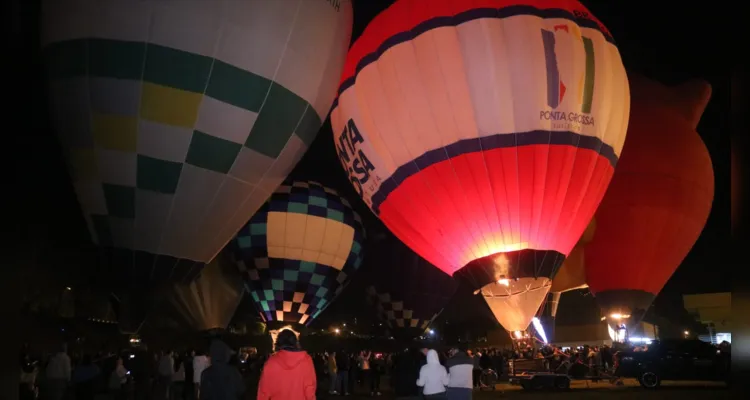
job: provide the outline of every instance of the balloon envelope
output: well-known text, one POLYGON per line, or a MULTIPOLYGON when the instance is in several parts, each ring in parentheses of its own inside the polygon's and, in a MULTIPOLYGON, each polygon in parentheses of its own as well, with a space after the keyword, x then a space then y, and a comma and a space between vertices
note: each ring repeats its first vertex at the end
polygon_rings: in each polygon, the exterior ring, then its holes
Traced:
POLYGON ((78 0, 43 2, 43 54, 48 69, 52 118, 60 137, 78 200, 94 241, 103 247, 116 249, 112 270, 115 283, 138 287, 191 279, 212 259, 285 178, 313 140, 333 100, 350 39, 352 16, 351 3, 344 1, 335 6, 323 1, 152 1, 78 0))
POLYGON ((454 294, 458 283, 451 277, 433 266, 396 239, 388 235, 376 243, 370 245, 366 262, 368 267, 371 285, 367 286, 367 295, 377 310, 379 318, 386 323, 394 335, 413 338, 424 333, 432 321, 437 317, 454 294))
POLYGON ((261 317, 267 322, 275 321, 308 324, 322 312, 344 288, 361 264, 364 233, 361 218, 338 192, 314 182, 294 181, 280 186, 267 202, 240 231, 232 244, 239 267, 245 276, 249 292, 259 310, 261 317))
POLYGON ((203 268, 199 276, 193 281, 189 283, 176 284, 166 291, 165 295, 166 305, 158 307, 160 312, 151 319, 176 319, 183 327, 200 332, 226 329, 236 310, 244 294, 243 280, 230 256, 223 251, 212 261, 203 268))
POLYGON ((577 0, 539 1, 479 0, 473 1, 399 0, 375 18, 351 48, 331 117, 337 153, 352 183, 369 207, 399 239, 434 266, 451 275, 458 272, 478 289, 503 278, 540 278, 545 288, 588 224, 611 178, 625 137, 629 108, 629 96, 626 73, 611 35, 577 0), (506 257, 501 264, 496 260, 499 255, 506 257))
POLYGON ((710 97, 710 85, 700 82, 691 82, 673 89, 631 73, 631 92, 633 96, 631 118, 622 158, 609 189, 596 214, 597 230, 592 241, 585 248, 586 281, 606 316, 629 316, 632 323, 637 322, 695 243, 705 224, 712 206, 714 187, 713 167, 709 154, 695 128, 710 97))

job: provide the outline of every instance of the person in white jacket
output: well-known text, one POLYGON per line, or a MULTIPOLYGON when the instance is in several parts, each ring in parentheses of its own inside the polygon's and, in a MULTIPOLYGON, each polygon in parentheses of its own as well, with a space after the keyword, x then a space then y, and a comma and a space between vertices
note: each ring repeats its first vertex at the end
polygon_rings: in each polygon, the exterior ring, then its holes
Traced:
POLYGON ((426 399, 440 399, 445 398, 446 386, 449 382, 449 376, 444 366, 440 364, 439 357, 436 351, 431 349, 427 353, 427 364, 421 367, 420 371, 419 378, 416 382, 417 386, 423 387, 423 394, 426 399))

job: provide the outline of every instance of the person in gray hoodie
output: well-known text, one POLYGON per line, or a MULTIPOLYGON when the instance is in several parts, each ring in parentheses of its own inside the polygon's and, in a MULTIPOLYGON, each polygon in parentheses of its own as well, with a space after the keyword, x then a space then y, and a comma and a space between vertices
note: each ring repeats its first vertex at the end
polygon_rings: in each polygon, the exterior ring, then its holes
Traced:
POLYGON ((473 376, 474 362, 473 358, 468 355, 465 346, 459 346, 451 349, 451 357, 447 360, 446 364, 449 374, 449 381, 446 392, 448 400, 471 400, 473 388, 473 376))
POLYGON ((210 345, 209 352, 211 365, 204 370, 201 377, 200 390, 200 400, 236 400, 241 399, 245 392, 245 385, 242 377, 239 371, 235 366, 229 365, 232 351, 224 342, 218 339, 214 339, 210 345))

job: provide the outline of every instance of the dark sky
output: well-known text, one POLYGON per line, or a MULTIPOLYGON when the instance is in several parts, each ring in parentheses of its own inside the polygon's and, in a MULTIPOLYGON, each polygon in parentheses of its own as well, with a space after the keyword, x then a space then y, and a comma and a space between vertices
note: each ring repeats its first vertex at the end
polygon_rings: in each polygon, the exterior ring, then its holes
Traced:
MULTIPOLYGON (((713 210, 702 236, 657 300, 656 305, 670 310, 680 308, 679 293, 729 291, 728 255, 729 229, 729 78, 727 57, 723 53, 719 13, 710 8, 685 6, 654 9, 635 5, 631 2, 583 1, 585 5, 609 28, 617 42, 626 67, 668 84, 675 84, 691 78, 702 78, 713 85, 713 95, 698 129, 711 154, 715 172, 716 191, 713 210)), ((19 226, 17 238, 26 238, 19 264, 21 268, 28 263, 30 252, 40 255, 46 264, 44 270, 52 270, 59 279, 72 279, 82 254, 90 254, 91 245, 47 118, 43 76, 37 48, 38 40, 36 14, 38 10, 36 2, 16 0, 12 28, 17 35, 18 73, 29 83, 19 90, 13 114, 7 121, 17 118, 17 128, 6 130, 5 134, 20 137, 20 151, 14 153, 16 164, 15 169, 19 193, 26 195, 12 199, 22 201, 13 207, 18 213, 12 213, 19 226)), ((295 178, 316 180, 339 189, 350 198, 356 198, 339 165, 334 152, 330 125, 327 121, 307 154, 292 174, 295 178)), ((355 18, 354 39, 360 35, 368 21, 392 2, 379 0, 354 0, 355 18)), ((327 312, 353 315, 361 305, 361 283, 356 281, 327 312)), ((371 233, 384 229, 360 200, 356 202, 371 233)), ((467 299, 455 298, 460 305, 467 299)))

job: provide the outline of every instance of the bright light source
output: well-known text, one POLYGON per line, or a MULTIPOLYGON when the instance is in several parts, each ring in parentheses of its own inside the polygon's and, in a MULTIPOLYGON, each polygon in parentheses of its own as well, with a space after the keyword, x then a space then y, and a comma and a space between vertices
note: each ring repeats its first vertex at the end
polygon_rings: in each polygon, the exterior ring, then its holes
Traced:
POLYGON ((622 314, 618 313, 614 313, 609 316, 613 319, 617 319, 616 320, 622 319, 622 314))
POLYGON ((689 335, 689 331, 685 330, 684 333, 684 335, 687 335, 685 336, 689 335))
POLYGON ((71 287, 67 287, 65 288, 67 291, 71 291, 73 289, 71 287))
POLYGON ((532 323, 535 329, 538 333, 545 344, 549 342, 548 341, 542 325, 541 322, 538 317, 533 317, 532 319, 532 323))
POLYGON ((343 323, 343 327, 346 327, 346 323, 343 323))
POLYGON ((434 333, 435 333, 433 329, 430 329, 429 332, 430 335, 434 335, 434 333))
POLYGON ((509 286, 510 284, 510 283, 509 279, 503 278, 497 281, 498 284, 505 286, 509 286))
POLYGON ((602 316, 601 319, 601 321, 605 321, 606 320, 606 316, 602 316))
POLYGON ((523 337, 522 332, 518 331, 514 331, 514 335, 516 338, 517 339, 521 339, 523 337))
POLYGON ((134 353, 133 355, 132 353, 129 357, 130 359, 134 359, 135 357, 134 353))
POLYGON ((337 328, 333 331, 337 334, 341 333, 340 332, 340 329, 338 328, 337 328))

